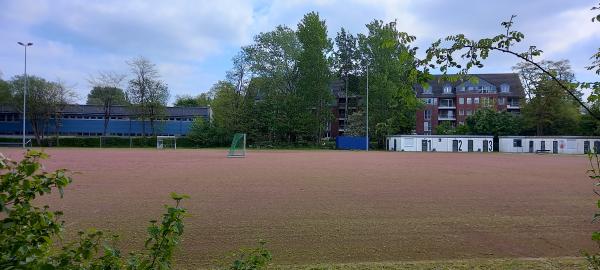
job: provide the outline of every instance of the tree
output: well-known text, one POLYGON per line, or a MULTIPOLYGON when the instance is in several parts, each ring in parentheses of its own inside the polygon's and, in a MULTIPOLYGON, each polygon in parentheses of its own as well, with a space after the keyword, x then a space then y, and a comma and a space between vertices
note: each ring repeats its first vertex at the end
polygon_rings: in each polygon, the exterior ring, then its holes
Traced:
POLYGON ((241 113, 242 113, 240 105, 242 102, 242 96, 236 91, 236 86, 226 81, 219 81, 212 87, 211 91, 214 98, 211 103, 211 107, 213 111, 213 121, 215 126, 223 129, 227 132, 228 136, 238 132, 244 132, 244 127, 241 122, 241 113))
POLYGON ((299 95, 306 109, 312 110, 308 119, 308 124, 312 130, 316 143, 320 142, 326 123, 331 120, 331 113, 329 105, 333 98, 329 86, 330 82, 329 67, 326 56, 326 54, 331 48, 331 43, 327 36, 327 29, 325 21, 321 21, 318 13, 313 12, 306 14, 298 26, 297 34, 303 50, 300 54, 298 63, 299 81, 299 95))
POLYGON ((346 124, 345 130, 345 134, 351 136, 365 136, 366 130, 366 118, 365 114, 361 111, 358 111, 348 116, 348 120, 346 124))
POLYGON ((210 93, 202 93, 197 96, 193 97, 194 96, 186 95, 176 96, 174 106, 185 107, 205 107, 210 105, 212 99, 210 93))
MULTIPOLYGON (((580 119, 579 110, 579 105, 552 79, 531 63, 523 62, 512 68, 519 73, 526 87, 528 99, 522 110, 525 124, 535 132, 537 136, 548 135, 574 135, 578 133, 578 124, 580 119)), ((550 72, 563 84, 569 84, 573 83, 575 77, 568 60, 554 61, 543 60, 537 64, 550 72)), ((573 88, 572 92, 580 99, 583 94, 578 90, 573 88)))
POLYGON ((145 58, 140 56, 126 63, 129 65, 134 78, 130 80, 126 94, 128 101, 132 106, 133 111, 137 113, 138 117, 142 120, 142 133, 146 136, 145 121, 149 119, 153 135, 156 135, 157 131, 155 127, 155 121, 161 118, 162 114, 164 113, 165 107, 169 97, 169 91, 167 85, 159 79, 160 77, 155 65, 145 58))
POLYGON ((507 136, 519 135, 521 132, 521 115, 515 115, 505 111, 499 112, 489 108, 482 108, 475 111, 475 113, 467 118, 465 122, 465 127, 461 128, 457 131, 455 133, 467 131, 471 134, 478 135, 507 136))
POLYGON ((109 71, 99 71, 95 76, 91 76, 87 79, 90 86, 95 87, 106 87, 121 88, 123 83, 126 78, 125 74, 109 71))
POLYGON ((149 85, 149 93, 147 101, 145 110, 150 121, 150 124, 153 136, 156 136, 158 132, 158 128, 156 126, 156 121, 162 120, 166 113, 166 107, 170 94, 167 86, 163 81, 157 80, 149 85))
POLYGON ((452 126, 451 122, 447 121, 443 121, 442 123, 438 124, 435 130, 435 133, 438 135, 450 135, 455 134, 455 127, 452 126))
POLYGON ((97 105, 102 106, 104 114, 104 126, 103 133, 106 137, 109 122, 112 114, 112 110, 114 106, 119 105, 127 105, 125 94, 122 89, 116 87, 108 86, 94 86, 90 92, 87 97, 87 105, 97 105))
MULTIPOLYGON (((28 75, 28 88, 26 100, 27 105, 26 116, 29 122, 37 142, 39 146, 45 137, 45 133, 50 123, 50 119, 54 118, 55 133, 58 133, 61 118, 60 114, 66 105, 71 102, 75 94, 62 82, 51 82, 36 76, 28 75)), ((14 93, 13 97, 14 99, 13 104, 22 104, 24 87, 24 76, 19 75, 14 77, 10 82, 11 91, 14 93)), ((22 113, 22 106, 16 105, 15 108, 22 113)))
POLYGON ((273 31, 261 33, 254 38, 254 44, 241 48, 253 77, 249 83, 248 89, 245 97, 247 101, 244 105, 247 109, 244 117, 250 118, 250 113, 254 113, 261 118, 257 126, 261 126, 260 130, 265 133, 264 137, 269 141, 283 141, 289 143, 295 142, 301 137, 309 132, 303 122, 305 109, 297 92, 298 80, 298 61, 302 48, 297 36, 293 30, 285 26, 278 26, 273 31), (268 122, 268 126, 261 125, 268 122))
POLYGON ((11 91, 9 82, 3 81, 5 80, 0 79, 0 105, 7 105, 13 103, 13 100, 12 91, 11 91))
POLYGON ((192 123, 189 130, 187 137, 191 140, 197 145, 201 147, 212 147, 225 146, 230 143, 228 135, 225 130, 214 125, 214 123, 206 120, 202 118, 196 118, 192 123))
POLYGON ((226 77, 227 81, 231 83, 235 86, 236 90, 241 95, 246 88, 250 80, 250 63, 248 58, 246 54, 242 51, 232 58, 233 68, 227 72, 226 77))
POLYGON ((334 62, 334 69, 338 77, 344 79, 345 87, 345 105, 346 121, 349 121, 348 105, 349 85, 350 75, 356 74, 356 68, 360 57, 357 45, 357 38, 350 33, 347 33, 343 26, 337 34, 335 41, 337 49, 334 53, 333 64, 334 62))
POLYGON ((74 91, 63 81, 59 80, 56 82, 51 82, 49 88, 50 92, 48 93, 49 97, 49 105, 54 123, 55 137, 58 144, 58 137, 59 139, 60 128, 62 125, 61 121, 63 117, 62 118, 62 114, 66 106, 74 102, 76 95, 74 91))
POLYGON ((362 61, 362 75, 365 79, 368 68, 369 76, 369 128, 374 131, 380 148, 384 145, 386 136, 391 134, 408 133, 414 130, 416 111, 422 103, 417 99, 413 91, 414 84, 426 82, 427 78, 416 69, 416 48, 411 47, 410 43, 414 41, 415 37, 403 32, 399 32, 396 28, 396 21, 385 24, 381 21, 375 20, 367 25, 368 35, 360 34, 358 38, 362 61))

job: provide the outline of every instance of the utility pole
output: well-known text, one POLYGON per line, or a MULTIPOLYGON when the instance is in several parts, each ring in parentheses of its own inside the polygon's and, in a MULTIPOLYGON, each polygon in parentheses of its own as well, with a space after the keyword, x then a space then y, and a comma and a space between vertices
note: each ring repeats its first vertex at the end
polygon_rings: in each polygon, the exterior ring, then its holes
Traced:
POLYGON ((25 54, 24 63, 25 61, 24 75, 25 79, 23 97, 23 104, 22 135, 22 148, 26 148, 26 137, 25 139, 26 133, 26 107, 27 85, 27 47, 28 47, 33 45, 33 43, 29 42, 28 43, 18 42, 18 44, 24 47, 25 54))

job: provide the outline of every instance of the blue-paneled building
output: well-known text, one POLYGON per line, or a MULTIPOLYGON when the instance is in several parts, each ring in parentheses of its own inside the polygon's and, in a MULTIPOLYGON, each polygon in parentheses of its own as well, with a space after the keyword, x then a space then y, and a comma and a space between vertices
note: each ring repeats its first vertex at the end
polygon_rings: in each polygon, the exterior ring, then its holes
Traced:
MULTIPOLYGON (((58 119, 51 118, 45 128, 45 134, 55 134, 58 128, 58 133, 62 136, 102 136, 104 131, 104 109, 102 106, 90 105, 67 105, 60 113, 58 119), (59 121, 57 126, 55 121, 59 121)), ((167 107, 163 119, 154 122, 157 135, 184 136, 187 134, 192 123, 195 118, 201 117, 208 121, 212 118, 210 107, 167 107)), ((145 135, 149 136, 153 134, 149 120, 142 120, 126 106, 112 106, 107 129, 107 136, 143 136, 144 125, 145 127, 145 135)), ((0 106, 0 135, 18 135, 22 134, 22 114, 12 106, 0 106)), ((26 121, 26 133, 33 136, 33 132, 29 121, 26 121)))

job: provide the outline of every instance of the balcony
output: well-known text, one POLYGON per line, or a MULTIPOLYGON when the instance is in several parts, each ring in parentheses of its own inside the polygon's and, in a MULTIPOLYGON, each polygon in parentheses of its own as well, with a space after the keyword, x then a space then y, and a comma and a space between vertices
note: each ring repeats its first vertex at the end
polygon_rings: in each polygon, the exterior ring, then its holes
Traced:
POLYGON ((456 115, 455 115, 452 113, 441 113, 443 114, 438 114, 438 120, 456 120, 456 115))
POLYGON ((439 103, 438 108, 443 109, 454 109, 457 107, 452 99, 440 99, 439 103))
POLYGON ((520 109, 520 104, 517 102, 511 102, 507 103, 507 109, 520 109))

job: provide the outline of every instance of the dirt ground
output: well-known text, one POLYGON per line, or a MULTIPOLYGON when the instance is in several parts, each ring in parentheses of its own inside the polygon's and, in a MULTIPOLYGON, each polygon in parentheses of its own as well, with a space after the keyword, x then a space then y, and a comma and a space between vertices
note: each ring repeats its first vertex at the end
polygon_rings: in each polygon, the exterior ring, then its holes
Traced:
MULTIPOLYGON (((93 226, 121 234, 121 246, 138 249, 145 240, 147 221, 158 218, 172 191, 188 194, 192 198, 184 202, 190 214, 186 219, 186 230, 176 260, 189 267, 214 265, 219 263, 219 259, 241 247, 255 246, 259 239, 266 240, 277 264, 341 263, 449 259, 580 256, 582 250, 595 250, 589 235, 597 225, 589 223, 596 209, 592 182, 586 178, 587 158, 582 156, 484 153, 410 153, 327 151, 250 151, 246 158, 226 159, 226 150, 210 150, 48 149, 52 159, 46 162, 48 170, 63 167, 75 171, 74 183, 68 187, 62 200, 55 195, 41 200, 64 212, 68 232, 93 226)), ((6 155, 18 159, 22 153, 22 149, 0 149, 6 155)))

